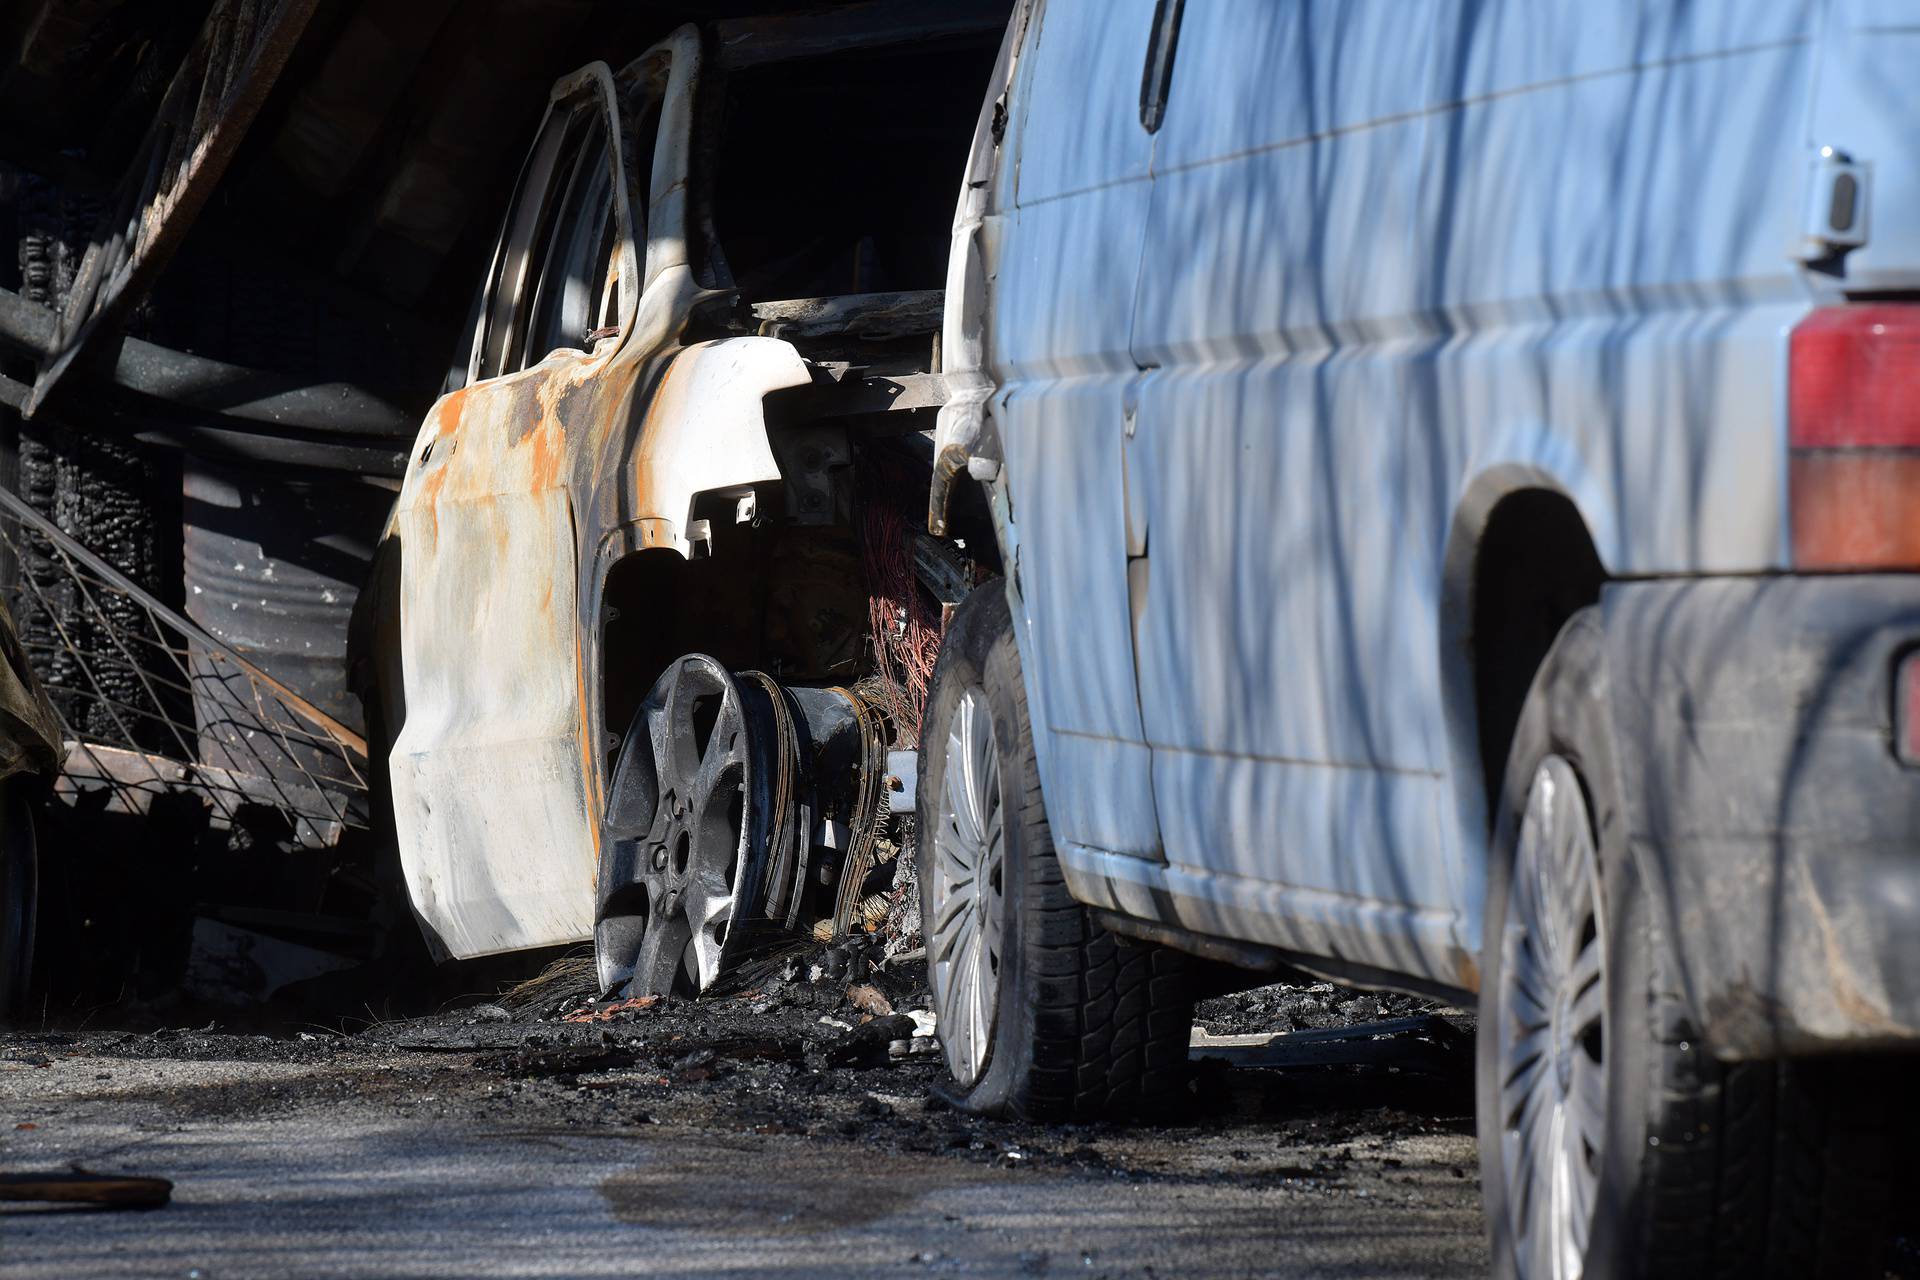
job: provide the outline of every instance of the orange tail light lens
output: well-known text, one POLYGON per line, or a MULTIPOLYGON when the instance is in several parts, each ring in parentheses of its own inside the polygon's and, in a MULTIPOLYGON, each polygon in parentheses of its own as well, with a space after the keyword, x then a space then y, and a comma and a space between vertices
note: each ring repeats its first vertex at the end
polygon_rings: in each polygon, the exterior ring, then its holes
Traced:
POLYGON ((1920 569, 1920 304, 1870 302, 1817 310, 1796 328, 1791 339, 1790 388, 1790 494, 1795 566, 1803 569, 1920 569))

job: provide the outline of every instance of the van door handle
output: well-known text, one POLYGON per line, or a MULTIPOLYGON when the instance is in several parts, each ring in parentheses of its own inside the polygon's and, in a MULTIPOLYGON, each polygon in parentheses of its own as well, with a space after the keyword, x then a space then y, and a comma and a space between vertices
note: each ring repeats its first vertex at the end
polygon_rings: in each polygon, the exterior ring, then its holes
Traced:
POLYGON ((1184 4, 1184 0, 1157 0, 1151 37, 1144 69, 1140 99, 1140 123, 1150 133, 1156 133, 1164 118, 1184 4))

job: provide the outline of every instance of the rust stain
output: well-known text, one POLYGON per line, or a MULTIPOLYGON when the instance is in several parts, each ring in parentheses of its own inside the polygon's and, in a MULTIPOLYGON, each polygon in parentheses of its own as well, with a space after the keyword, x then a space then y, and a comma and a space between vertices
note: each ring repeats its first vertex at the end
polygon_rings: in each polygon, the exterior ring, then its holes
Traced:
POLYGON ((1812 882, 1803 864, 1794 871, 1794 890, 1803 901, 1808 918, 1817 930, 1827 979, 1831 986, 1834 1003, 1841 1013, 1858 1028, 1898 1038, 1908 1038, 1914 1034, 1914 1028, 1904 1026, 1892 1017, 1888 1007, 1873 1000, 1863 991, 1848 948, 1842 940, 1842 929, 1828 911, 1828 905, 1812 882))
POLYGON ((631 403, 632 395, 649 362, 642 360, 616 360, 604 369, 598 380, 599 403, 603 406, 592 426, 596 431, 611 425, 624 414, 631 403))
POLYGON ((563 417, 561 411, 574 388, 580 385, 580 369, 576 366, 569 364, 545 370, 532 389, 535 411, 525 430, 530 432, 561 421, 563 417))
POLYGON ((927 524, 928 531, 935 536, 945 536, 947 529, 948 504, 953 481, 967 465, 969 455, 966 449, 957 445, 948 445, 937 458, 930 490, 927 524))
POLYGON ((558 486, 564 481, 565 445, 565 434, 557 417, 549 416, 529 435, 525 446, 529 454, 529 490, 535 492, 558 486))
POLYGON ((674 403, 670 389, 681 364, 677 359, 669 362, 649 397, 645 414, 634 437, 626 451, 624 480, 631 499, 630 511, 642 515, 655 512, 653 469, 649 448, 654 435, 654 419, 674 403))
POLYGON ((437 420, 437 436, 442 439, 457 433, 464 411, 466 401, 470 388, 461 388, 450 393, 442 399, 436 411, 437 420))
POLYGON ((565 485, 568 476, 569 438, 552 391, 560 379, 538 375, 509 384, 475 388, 480 398, 469 403, 453 392, 436 412, 434 447, 413 497, 413 505, 431 510, 444 501, 484 501, 508 494, 529 494, 565 485), (463 442, 466 446, 455 463, 453 454, 463 442), (455 438, 461 426, 467 428, 464 440, 455 438))
MULTIPOLYGON (((572 627, 575 666, 577 706, 580 713, 580 737, 582 760, 582 779, 588 791, 589 814, 598 816, 603 811, 600 771, 596 764, 596 745, 593 738, 586 683, 586 674, 581 639, 582 627, 572 627)), ((598 821, 589 821, 588 828, 593 847, 594 879, 596 883, 601 854, 601 836, 598 821)))
POLYGON ((422 480, 418 488, 414 505, 425 514, 431 540, 436 547, 439 535, 437 508, 441 492, 445 485, 450 470, 443 465, 431 473, 422 480))
MULTIPOLYGON (((431 459, 442 447, 441 442, 448 442, 444 447, 450 450, 457 447, 457 437, 467 406, 469 388, 461 388, 442 398, 431 412, 435 438, 429 443, 428 460, 415 463, 422 466, 431 465, 431 459)), ((422 478, 416 492, 414 506, 424 512, 431 541, 437 546, 439 529, 437 507, 451 472, 443 455, 427 475, 422 478)))

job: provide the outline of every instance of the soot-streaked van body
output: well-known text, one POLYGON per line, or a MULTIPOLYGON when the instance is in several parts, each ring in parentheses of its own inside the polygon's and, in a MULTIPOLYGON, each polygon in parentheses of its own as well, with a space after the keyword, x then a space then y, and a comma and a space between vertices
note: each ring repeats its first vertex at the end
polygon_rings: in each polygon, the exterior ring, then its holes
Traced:
POLYGON ((994 506, 1006 576, 955 624, 926 720, 920 796, 933 972, 950 1068, 980 1107, 1065 1115, 1153 1094, 1185 1046, 1177 951, 1480 1002, 1483 1175, 1500 1269, 1525 1276, 1840 1266, 1875 1239, 1888 1193, 1872 1169, 1893 1122, 1834 1107, 1920 1036, 1920 348, 1920 124, 1910 87, 1920 22, 1896 0, 1577 5, 1522 0, 1039 0, 1018 10, 982 115, 954 232, 932 529, 956 493, 979 486, 994 506), (1815 1212, 1768 1184, 1752 1154, 1800 1134, 1815 1212), (1736 1097, 1779 1096, 1779 1113, 1734 1137, 1736 1097))

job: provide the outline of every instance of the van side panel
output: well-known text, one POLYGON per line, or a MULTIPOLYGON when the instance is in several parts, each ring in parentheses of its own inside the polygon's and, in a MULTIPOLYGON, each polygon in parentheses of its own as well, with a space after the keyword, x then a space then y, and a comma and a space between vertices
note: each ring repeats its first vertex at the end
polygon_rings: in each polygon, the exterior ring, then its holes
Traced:
POLYGON ((1569 7, 1448 0, 1437 50, 1435 112, 1422 174, 1422 322, 1437 338, 1411 410, 1442 439, 1455 492, 1500 462, 1534 463, 1557 477, 1586 515, 1603 559, 1615 574, 1757 571, 1785 567, 1783 384, 1757 371, 1784 371, 1784 333, 1808 306, 1808 289, 1791 257, 1807 182, 1805 124, 1820 3, 1654 3, 1569 7))
MULTIPOLYGON (((1443 543, 1446 521, 1478 479, 1510 467, 1546 476, 1576 503, 1608 571, 1619 576, 1767 572, 1787 567, 1785 365, 1788 333, 1811 306, 1813 289, 1792 256, 1809 180, 1806 122, 1823 4, 1816 0, 1759 6, 1726 0, 1676 7, 1655 3, 1548 10, 1522 1, 1449 0, 1437 51, 1435 112, 1422 177, 1423 321, 1435 340, 1415 369, 1407 426, 1439 440, 1452 498, 1427 535, 1443 543)), ((1454 735, 1452 790, 1467 895, 1461 904, 1462 943, 1478 941, 1486 829, 1473 733, 1454 735)), ((1443 665, 1467 674, 1471 655, 1443 647, 1467 628, 1458 620, 1433 639, 1443 665)))
POLYGON ((1140 389, 1152 574, 1141 632, 1144 714, 1169 869, 1141 872, 1068 848, 1077 893, 1149 908, 1180 923, 1469 984, 1480 939, 1486 828, 1472 734, 1456 734, 1441 704, 1442 675, 1469 660, 1446 646, 1465 629, 1441 617, 1440 574, 1456 509, 1490 477, 1525 477, 1564 491, 1582 512, 1608 570, 1619 575, 1766 572, 1786 566, 1783 391, 1786 336, 1817 294, 1793 258, 1808 184, 1808 119, 1824 2, 1543 4, 1538 0, 1304 0, 1283 6, 1222 0, 1189 7, 1160 147, 1135 322, 1134 355, 1154 371, 1140 389))

